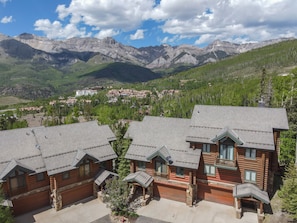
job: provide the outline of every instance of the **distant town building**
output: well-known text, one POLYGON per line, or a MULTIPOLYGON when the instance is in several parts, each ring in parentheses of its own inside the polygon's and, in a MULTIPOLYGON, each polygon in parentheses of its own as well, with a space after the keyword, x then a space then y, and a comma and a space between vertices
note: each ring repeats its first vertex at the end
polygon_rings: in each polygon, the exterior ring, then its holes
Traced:
POLYGON ((76 93, 75 97, 85 96, 92 95, 90 96, 97 94, 97 90, 85 89, 83 90, 77 90, 76 93))

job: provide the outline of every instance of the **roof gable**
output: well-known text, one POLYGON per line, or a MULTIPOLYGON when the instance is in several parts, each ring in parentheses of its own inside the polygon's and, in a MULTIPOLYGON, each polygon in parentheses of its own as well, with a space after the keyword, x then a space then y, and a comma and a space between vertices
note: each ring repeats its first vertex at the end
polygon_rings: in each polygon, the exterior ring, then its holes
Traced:
POLYGON ((263 191, 259 189, 256 185, 249 183, 243 183, 245 184, 240 184, 235 186, 233 189, 233 196, 237 198, 250 197, 252 197, 258 200, 264 202, 262 203, 269 204, 270 202, 270 200, 268 195, 266 191, 263 191))
POLYGON ((147 188, 152 182, 153 181, 153 177, 146 173, 147 172, 142 171, 138 171, 134 173, 131 173, 123 179, 123 181, 130 182, 135 182, 139 184, 143 187, 147 188))
POLYGON ((118 177, 118 174, 112 172, 104 169, 100 169, 100 170, 96 176, 94 181, 99 187, 104 181, 105 183, 105 180, 111 177, 118 177))
POLYGON ((156 157, 158 156, 162 158, 165 161, 170 164, 174 163, 173 162, 173 160, 171 156, 169 151, 166 146, 163 146, 159 149, 158 149, 146 157, 147 160, 151 160, 156 157))
POLYGON ((227 138, 229 138, 238 145, 240 145, 244 144, 243 140, 241 140, 239 136, 234 132, 236 131, 234 131, 228 127, 225 127, 221 132, 212 139, 211 140, 212 142, 216 142, 221 141, 227 138))
POLYGON ((78 149, 75 157, 73 161, 72 166, 77 167, 85 160, 88 159, 95 161, 93 162, 98 162, 99 160, 92 156, 87 153, 86 152, 79 149, 78 149))
POLYGON ((12 172, 16 170, 20 170, 29 174, 35 172, 34 170, 33 170, 29 167, 14 159, 12 159, 8 164, 4 170, 2 172, 0 176, 1 181, 2 180, 6 180, 12 172))

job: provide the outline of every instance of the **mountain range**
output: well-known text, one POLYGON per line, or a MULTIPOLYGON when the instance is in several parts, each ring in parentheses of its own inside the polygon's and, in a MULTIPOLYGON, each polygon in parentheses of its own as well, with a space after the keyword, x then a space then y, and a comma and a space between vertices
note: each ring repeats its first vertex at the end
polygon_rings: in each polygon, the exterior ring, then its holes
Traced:
POLYGON ((153 46, 138 48, 121 44, 112 38, 99 39, 95 38, 73 38, 65 40, 54 40, 26 33, 15 37, 11 37, 0 34, 0 95, 10 95, 21 96, 25 98, 34 99, 40 97, 47 97, 54 94, 68 92, 79 88, 83 88, 98 85, 102 85, 118 83, 124 83, 143 82, 162 77, 161 72, 172 71, 205 64, 218 61, 224 58, 235 55, 268 45, 274 44, 289 39, 278 39, 257 43, 238 44, 217 40, 204 48, 188 45, 172 46, 164 44, 159 46, 153 46))

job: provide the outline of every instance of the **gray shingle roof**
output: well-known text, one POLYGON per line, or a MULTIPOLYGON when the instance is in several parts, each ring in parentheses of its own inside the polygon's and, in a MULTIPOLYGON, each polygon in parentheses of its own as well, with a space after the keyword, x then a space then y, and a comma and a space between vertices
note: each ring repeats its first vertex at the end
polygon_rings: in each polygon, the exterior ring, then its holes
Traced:
POLYGON ((153 177, 146 173, 147 172, 142 171, 138 171, 134 173, 131 173, 123 179, 124 181, 129 182, 135 182, 139 184, 143 187, 147 188, 152 182, 153 181, 153 177))
POLYGON ((207 143, 214 143, 210 140, 219 135, 224 128, 229 128, 238 136, 243 143, 241 146, 261 149, 274 150, 273 129, 286 130, 288 129, 288 124, 286 110, 282 108, 271 108, 249 107, 221 106, 212 106, 196 105, 193 112, 189 130, 186 139, 187 141, 207 143))
POLYGON ((80 123, 67 125, 48 127, 25 128, 5 131, 0 131, 0 180, 4 180, 5 176, 15 168, 19 167, 28 169, 35 173, 47 171, 49 176, 58 173, 76 168, 76 166, 80 161, 86 157, 93 159, 95 161, 101 162, 112 159, 117 157, 109 142, 115 139, 115 136, 111 130, 107 125, 99 127, 96 121, 80 123))
POLYGON ((201 150, 194 150, 189 148, 189 143, 185 141, 187 130, 190 124, 190 119, 169 118, 159 117, 145 116, 142 122, 132 122, 129 127, 125 135, 126 138, 131 138, 133 140, 125 156, 128 159, 149 162, 152 156, 162 154, 165 156, 170 156, 172 161, 172 165, 188 168, 197 169, 200 161, 201 150))
POLYGON ((49 176, 58 173, 70 170, 76 168, 75 161, 78 158, 82 158, 84 153, 92 157, 100 162, 116 158, 117 157, 108 140, 116 138, 108 126, 99 126, 95 120, 91 122, 79 123, 67 125, 48 127, 36 130, 35 132, 46 167, 49 176))
POLYGON ((264 202, 262 203, 269 204, 270 202, 270 200, 267 192, 265 191, 260 190, 256 185, 249 183, 243 183, 245 184, 240 184, 235 186, 233 189, 233 196, 237 198, 250 197, 252 197, 258 200, 264 202))
POLYGON ((8 172, 12 171, 11 167, 15 169, 18 165, 12 165, 15 163, 11 161, 14 160, 21 166, 25 167, 37 173, 46 171, 44 163, 39 149, 38 148, 34 134, 31 128, 21 128, 23 129, 8 130, 4 131, 0 131, 0 174, 1 176, 0 181, 4 179, 1 178, 6 176, 8 172))
POLYGON ((107 178, 115 176, 118 176, 118 174, 112 172, 104 169, 100 169, 100 170, 96 176, 95 178, 95 182, 99 187, 107 178))

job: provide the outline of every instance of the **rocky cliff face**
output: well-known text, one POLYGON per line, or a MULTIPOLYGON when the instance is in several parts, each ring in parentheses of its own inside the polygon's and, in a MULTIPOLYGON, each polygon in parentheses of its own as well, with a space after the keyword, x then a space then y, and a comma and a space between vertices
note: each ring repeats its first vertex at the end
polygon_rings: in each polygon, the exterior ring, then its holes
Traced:
MULTIPOLYGON (((204 64, 210 62, 217 61, 225 57, 245 52, 256 48, 286 40, 284 39, 280 39, 258 43, 238 44, 217 40, 208 46, 202 49, 194 46, 184 45, 174 47, 165 44, 160 46, 137 48, 127 46, 115 41, 113 38, 98 39, 94 38, 73 38, 65 40, 55 40, 24 33, 13 39, 15 40, 28 45, 34 49, 42 51, 54 56, 67 52, 68 54, 76 52, 76 55, 81 55, 80 53, 89 52, 90 56, 92 55, 99 54, 115 62, 127 62, 153 69, 167 68, 180 65, 191 65, 195 66, 204 64)), ((7 38, 0 35, 0 40, 7 38)), ((90 59, 88 56, 86 59, 90 59)))

